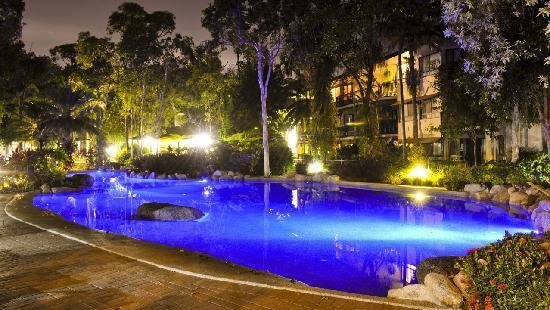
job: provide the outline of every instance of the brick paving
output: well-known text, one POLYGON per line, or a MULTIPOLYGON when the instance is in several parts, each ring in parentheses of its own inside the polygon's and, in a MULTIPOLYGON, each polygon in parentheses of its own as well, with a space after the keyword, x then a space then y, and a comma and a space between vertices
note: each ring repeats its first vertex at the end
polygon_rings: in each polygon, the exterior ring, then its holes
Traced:
POLYGON ((322 296, 196 278, 161 269, 135 260, 101 250, 39 229, 12 219, 4 211, 4 205, 10 196, 0 195, 0 309, 199 309, 374 309, 408 309, 407 307, 322 296))

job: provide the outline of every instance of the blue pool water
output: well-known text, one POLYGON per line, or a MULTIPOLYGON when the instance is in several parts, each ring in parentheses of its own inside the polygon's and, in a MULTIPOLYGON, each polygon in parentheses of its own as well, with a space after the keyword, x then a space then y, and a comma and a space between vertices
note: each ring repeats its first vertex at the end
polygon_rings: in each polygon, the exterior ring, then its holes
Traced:
POLYGON ((129 179, 118 173, 95 172, 95 185, 81 193, 38 195, 33 202, 37 207, 53 211, 78 224, 135 238, 196 251, 238 264, 273 273, 319 287, 357 293, 385 296, 388 289, 415 282, 415 266, 426 257, 449 255, 464 255, 468 249, 481 246, 502 238, 505 231, 516 232, 531 232, 531 222, 510 217, 503 209, 483 203, 428 196, 426 200, 395 193, 310 184, 299 188, 292 184, 253 181, 239 182, 178 181, 129 179), (184 221, 166 222, 134 220, 133 216, 138 206, 145 202, 165 202, 194 207, 203 211, 208 215, 199 221, 184 221))

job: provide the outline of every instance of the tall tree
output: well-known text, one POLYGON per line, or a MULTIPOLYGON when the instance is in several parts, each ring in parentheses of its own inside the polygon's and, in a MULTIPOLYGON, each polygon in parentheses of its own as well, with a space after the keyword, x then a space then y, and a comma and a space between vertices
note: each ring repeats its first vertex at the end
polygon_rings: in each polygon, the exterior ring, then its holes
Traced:
POLYGON ((117 44, 117 49, 125 68, 125 74, 135 77, 135 82, 139 87, 140 96, 139 111, 139 136, 143 138, 145 131, 144 125, 145 111, 145 103, 148 93, 150 85, 152 66, 161 60, 166 42, 173 32, 175 28, 175 18, 172 13, 164 11, 157 11, 150 13, 146 12, 143 7, 135 3, 122 3, 115 12, 110 15, 107 29, 109 34, 117 34, 120 38, 117 44))
POLYGON ((260 92, 260 100, 262 111, 262 132, 264 155, 264 177, 270 176, 268 133, 268 120, 267 109, 268 89, 274 64, 282 46, 283 38, 281 11, 282 0, 264 0, 226 1, 216 0, 204 11, 203 26, 210 30, 214 39, 223 44, 230 44, 236 49, 242 46, 252 49, 255 55, 257 67, 257 79, 260 92))

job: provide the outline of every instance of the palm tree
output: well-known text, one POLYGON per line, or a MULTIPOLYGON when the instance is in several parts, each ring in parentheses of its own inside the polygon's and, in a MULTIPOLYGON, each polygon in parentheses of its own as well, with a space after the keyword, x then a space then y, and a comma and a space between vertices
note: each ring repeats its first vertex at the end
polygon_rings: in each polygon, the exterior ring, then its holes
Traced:
POLYGON ((64 88, 59 95, 51 104, 50 109, 41 115, 34 135, 40 140, 43 141, 53 138, 57 139, 61 148, 65 151, 70 159, 75 150, 73 140, 74 134, 93 134, 99 136, 103 135, 101 131, 96 125, 98 123, 90 117, 91 110, 99 108, 98 102, 89 100, 79 92, 73 92, 68 88, 64 88))

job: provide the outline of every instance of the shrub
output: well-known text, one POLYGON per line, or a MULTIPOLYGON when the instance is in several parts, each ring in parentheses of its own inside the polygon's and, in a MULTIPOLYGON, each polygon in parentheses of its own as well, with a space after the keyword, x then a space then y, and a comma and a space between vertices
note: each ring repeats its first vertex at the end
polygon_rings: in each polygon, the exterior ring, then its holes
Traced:
POLYGON ((20 174, 15 175, 7 176, 0 177, 0 193, 13 193, 29 191, 34 189, 34 185, 30 179, 26 175, 20 174))
POLYGON ((518 169, 525 179, 544 186, 550 187, 550 154, 546 153, 537 153, 533 154, 530 154, 521 160, 518 164, 518 169))
POLYGON ((550 235, 548 233, 540 240, 531 235, 523 234, 510 235, 507 233, 504 240, 491 244, 483 248, 470 250, 467 256, 461 258, 455 267, 463 272, 472 280, 467 284, 469 296, 468 309, 550 309, 550 269, 548 265, 548 255, 540 245, 544 242, 548 243, 550 235))
POLYGON ((466 184, 470 183, 469 175, 470 169, 466 165, 460 164, 456 164, 452 165, 449 165, 444 168, 444 175, 441 181, 442 185, 446 187, 447 189, 457 191, 462 190, 466 184))
POLYGON ((71 162, 67 155, 61 150, 42 149, 40 150, 24 151, 13 154, 8 164, 8 167, 19 172, 26 173, 31 183, 33 183, 36 188, 43 184, 47 184, 51 186, 58 186, 62 184, 71 162))
MULTIPOLYGON (((263 146, 261 133, 257 130, 252 130, 232 135, 224 140, 231 146, 233 151, 242 154, 252 154, 251 165, 251 174, 259 175, 263 175, 263 146)), ((281 175, 283 174, 292 167, 293 157, 292 152, 282 136, 274 132, 269 132, 270 167, 271 174, 276 175, 281 175)))
MULTIPOLYGON (((282 137, 276 136, 270 140, 269 149, 270 170, 272 175, 282 175, 286 173, 292 166, 293 160, 293 156, 292 152, 282 137)), ((263 145, 255 150, 252 163, 252 173, 258 175, 263 175, 263 145)))
POLYGON ((186 174, 190 177, 197 177, 208 171, 209 159, 209 155, 204 151, 189 150, 180 154, 170 153, 166 153, 147 155, 133 160, 132 165, 135 169, 142 171, 153 171, 160 174, 168 174, 181 173, 186 174))

